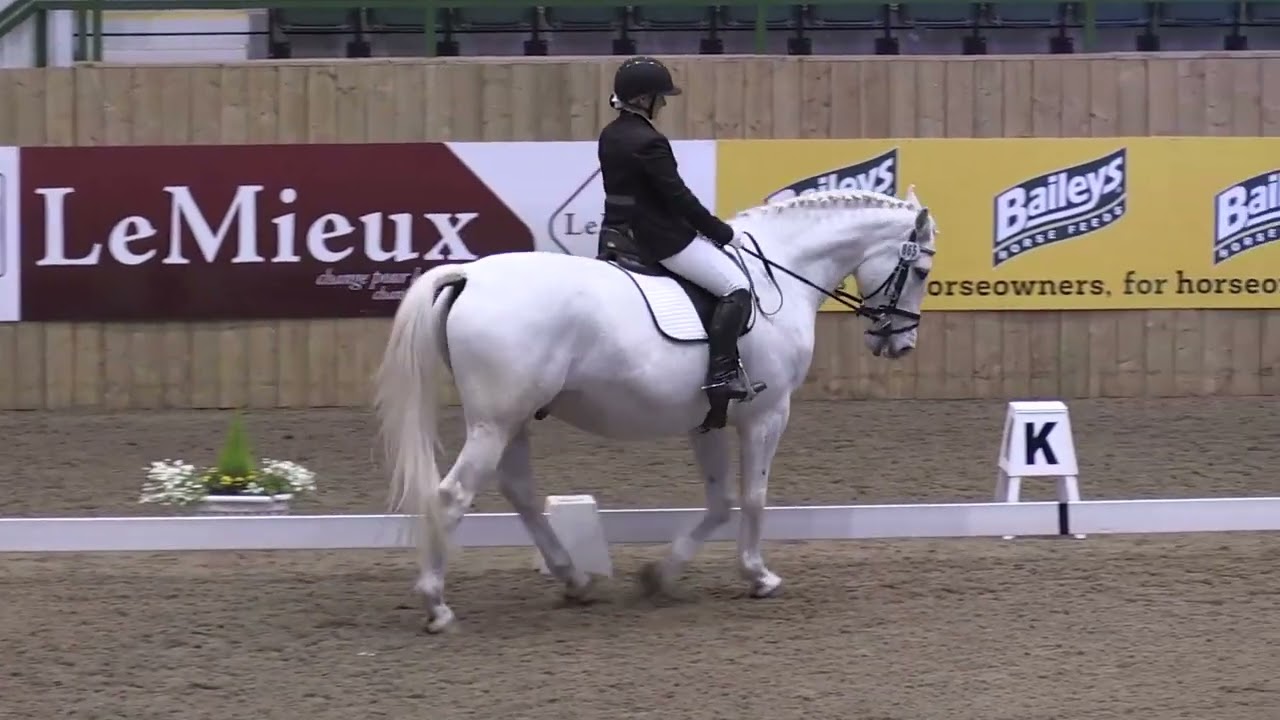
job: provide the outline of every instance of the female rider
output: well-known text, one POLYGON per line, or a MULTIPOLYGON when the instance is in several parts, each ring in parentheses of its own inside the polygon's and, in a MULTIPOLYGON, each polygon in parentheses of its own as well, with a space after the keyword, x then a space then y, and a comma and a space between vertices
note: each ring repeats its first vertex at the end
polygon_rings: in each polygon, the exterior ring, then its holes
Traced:
POLYGON ((635 57, 624 62, 616 72, 611 105, 620 112, 601 132, 598 141, 598 155, 606 198, 601 235, 602 249, 614 243, 630 245, 644 262, 656 263, 719 297, 709 328, 710 362, 705 390, 712 399, 741 400, 749 394, 738 368, 737 340, 751 310, 747 278, 738 264, 722 249, 726 244, 740 247, 741 235, 705 208, 680 177, 669 141, 652 123, 668 97, 682 94, 664 64, 650 57, 635 57))

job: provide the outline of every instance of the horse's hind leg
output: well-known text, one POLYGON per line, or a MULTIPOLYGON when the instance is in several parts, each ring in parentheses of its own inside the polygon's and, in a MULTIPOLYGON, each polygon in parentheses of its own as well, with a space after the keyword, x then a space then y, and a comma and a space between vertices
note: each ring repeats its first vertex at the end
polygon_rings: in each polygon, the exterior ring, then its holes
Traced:
POLYGON ((645 591, 652 594, 665 590, 713 533, 730 519, 732 509, 729 489, 730 458, 728 433, 721 429, 702 434, 696 432, 690 435, 690 441, 704 481, 706 500, 706 511, 697 524, 674 539, 668 554, 661 561, 648 564, 642 569, 640 579, 645 591))
MULTIPOLYGON (((494 476, 498 468, 510 435, 510 430, 488 423, 477 423, 468 427, 465 443, 457 459, 439 487, 439 497, 446 516, 446 534, 451 534, 468 510, 475 497, 494 476)), ((429 618, 428 631, 435 632, 442 630, 454 620, 454 613, 444 601, 446 547, 433 547, 416 587, 425 596, 429 618)))
POLYGON ((587 600, 592 584, 590 576, 575 567, 570 556, 557 536, 539 505, 539 499, 533 474, 528 430, 527 425, 517 432, 508 445, 498 471, 498 488, 520 517, 545 561, 550 572, 565 585, 565 595, 567 599, 580 602, 587 600))

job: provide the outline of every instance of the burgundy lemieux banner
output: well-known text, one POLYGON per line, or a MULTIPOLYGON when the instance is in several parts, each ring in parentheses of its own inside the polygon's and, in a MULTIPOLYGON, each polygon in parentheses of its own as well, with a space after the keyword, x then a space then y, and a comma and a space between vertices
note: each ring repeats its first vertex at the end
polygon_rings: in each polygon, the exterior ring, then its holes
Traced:
POLYGON ((390 316, 411 279, 442 262, 471 260, 488 254, 534 249, 534 238, 525 223, 445 144, 420 144, 22 148, 21 197, 22 317, 32 321, 139 321, 390 316))

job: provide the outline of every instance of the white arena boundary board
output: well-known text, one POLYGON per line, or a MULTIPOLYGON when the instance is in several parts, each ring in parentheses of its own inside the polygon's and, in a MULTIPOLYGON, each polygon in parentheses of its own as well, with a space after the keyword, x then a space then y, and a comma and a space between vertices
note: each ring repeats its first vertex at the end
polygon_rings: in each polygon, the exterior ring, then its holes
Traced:
MULTIPOLYGON (((1088 535, 1111 534, 1183 533, 1280 530, 1280 497, 958 504, 768 507, 764 535, 767 540, 849 540, 866 539, 1088 535)), ((411 520, 405 515, 298 515, 278 516, 87 518, 0 518, 0 553, 198 551, 229 550, 320 550, 400 548, 410 545, 411 520)), ((703 513, 699 509, 600 510, 600 518, 608 543, 666 543, 703 513)), ((462 547, 532 547, 532 543, 515 513, 466 515, 453 538, 462 547)), ((731 521, 711 538, 720 541, 736 538, 737 510, 731 521)))

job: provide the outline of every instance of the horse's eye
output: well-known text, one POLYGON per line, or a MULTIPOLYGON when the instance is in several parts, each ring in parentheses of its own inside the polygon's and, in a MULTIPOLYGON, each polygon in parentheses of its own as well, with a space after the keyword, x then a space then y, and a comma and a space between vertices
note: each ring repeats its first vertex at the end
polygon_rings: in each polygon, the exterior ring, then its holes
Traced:
POLYGON ((929 272, 927 269, 917 267, 912 269, 919 280, 923 281, 926 280, 929 272))

